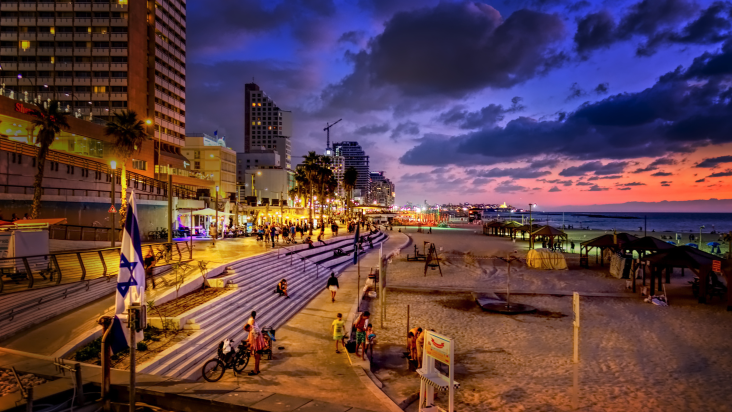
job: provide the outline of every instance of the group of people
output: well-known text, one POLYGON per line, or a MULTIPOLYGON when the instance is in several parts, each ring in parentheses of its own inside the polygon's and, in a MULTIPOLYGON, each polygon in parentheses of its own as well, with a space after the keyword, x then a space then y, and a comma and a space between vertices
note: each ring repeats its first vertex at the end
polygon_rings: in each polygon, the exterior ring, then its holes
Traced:
POLYGON ((407 336, 407 347, 409 355, 410 360, 417 363, 419 369, 422 367, 423 354, 424 342, 424 333, 422 327, 416 327, 409 330, 407 336))
MULTIPOLYGON (((370 313, 367 311, 363 311, 354 322, 352 326, 356 331, 356 342, 355 355, 359 357, 359 347, 361 350, 361 359, 366 361, 366 354, 369 353, 370 357, 373 358, 373 347, 376 342, 376 335, 373 326, 370 322, 370 313)), ((340 353, 340 343, 346 350, 346 333, 345 322, 341 313, 338 313, 336 319, 332 322, 331 329, 335 343, 335 347, 336 353, 340 353)))

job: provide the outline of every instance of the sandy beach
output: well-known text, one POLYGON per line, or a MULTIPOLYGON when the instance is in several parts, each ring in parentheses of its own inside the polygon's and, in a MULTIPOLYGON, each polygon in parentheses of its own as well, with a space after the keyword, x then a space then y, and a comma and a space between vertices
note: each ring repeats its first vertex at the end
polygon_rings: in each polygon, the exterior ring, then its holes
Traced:
MULTIPOLYGON (((583 298, 579 375, 579 409, 595 411, 732 411, 732 313, 724 311, 727 303, 718 299, 707 305, 697 304, 686 281, 690 278, 688 271, 685 278, 676 273, 669 288, 671 307, 659 307, 643 302, 641 297, 583 298)), ((410 325, 431 328, 456 340, 457 379, 462 385, 457 394, 457 411, 564 411, 573 409, 572 318, 571 297, 517 295, 512 300, 539 308, 538 314, 508 316, 486 313, 478 307, 469 293, 408 292, 395 290, 387 292, 386 324, 382 327, 375 316, 379 342, 375 356, 375 375, 384 382, 386 393, 398 401, 419 390, 419 380, 397 357, 404 347, 407 324, 406 309, 410 305, 410 325)), ((505 290, 507 263, 490 257, 519 249, 519 255, 526 255, 526 245, 503 238, 482 236, 479 226, 474 234, 472 229, 433 229, 433 234, 414 233, 414 229, 406 230, 420 250, 424 241, 434 242, 441 251, 443 275, 431 270, 424 275, 424 262, 406 262, 406 254, 413 251, 412 244, 388 265, 388 286, 505 290)), ((609 277, 606 268, 579 269, 577 263, 570 263, 570 271, 546 271, 531 269, 520 263, 514 263, 511 272, 511 287, 515 290, 605 292, 625 293, 625 281, 609 277)))

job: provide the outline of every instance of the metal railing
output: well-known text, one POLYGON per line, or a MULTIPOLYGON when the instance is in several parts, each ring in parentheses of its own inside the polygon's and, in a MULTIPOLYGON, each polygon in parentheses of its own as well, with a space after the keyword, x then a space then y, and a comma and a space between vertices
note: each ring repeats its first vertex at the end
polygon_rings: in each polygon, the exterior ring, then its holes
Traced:
MULTIPOLYGON (((120 247, 63 252, 40 255, 20 257, 0 258, 0 293, 8 293, 78 282, 117 275, 120 261, 120 247)), ((174 242, 172 243, 160 243, 142 244, 143 259, 150 254, 155 257, 155 267, 175 262, 192 259, 192 250, 187 242, 174 242)))
MULTIPOLYGON (((109 233, 111 228, 107 227, 86 226, 76 225, 53 225, 49 227, 49 238, 57 240, 99 241, 109 241, 109 233)), ((116 228, 115 231, 116 235, 115 239, 119 240, 123 229, 121 228, 116 228)))

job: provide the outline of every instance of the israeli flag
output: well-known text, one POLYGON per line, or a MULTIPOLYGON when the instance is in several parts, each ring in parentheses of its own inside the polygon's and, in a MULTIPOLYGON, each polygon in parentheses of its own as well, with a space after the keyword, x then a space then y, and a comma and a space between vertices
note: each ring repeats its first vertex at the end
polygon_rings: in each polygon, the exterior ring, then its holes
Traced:
MULTIPOLYGON (((141 248, 141 240, 137 217, 138 211, 135 200, 134 192, 132 192, 129 200, 123 234, 120 257, 120 263, 118 275, 116 297, 116 314, 113 326, 114 342, 112 348, 115 352, 129 347, 129 335, 130 331, 127 321, 128 309, 132 304, 145 305, 145 273, 141 248), (123 333, 119 334, 120 328, 123 333)), ((143 332, 139 331, 136 337, 137 343, 143 339, 143 332)))

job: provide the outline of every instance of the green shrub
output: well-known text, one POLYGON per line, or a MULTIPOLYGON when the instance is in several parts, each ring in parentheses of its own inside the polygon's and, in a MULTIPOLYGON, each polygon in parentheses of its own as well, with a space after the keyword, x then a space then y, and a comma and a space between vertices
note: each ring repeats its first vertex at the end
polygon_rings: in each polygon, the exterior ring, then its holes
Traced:
POLYGON ((147 351, 148 349, 148 347, 146 343, 144 342, 138 342, 137 345, 137 350, 140 351, 147 351))
POLYGON ((101 338, 97 338, 89 343, 85 346, 77 351, 75 355, 75 360, 80 362, 84 362, 88 360, 101 357, 101 338))

